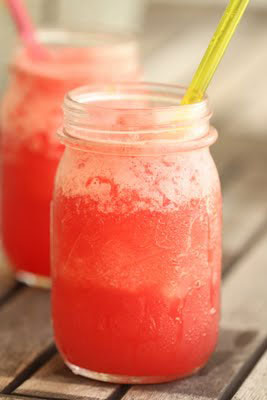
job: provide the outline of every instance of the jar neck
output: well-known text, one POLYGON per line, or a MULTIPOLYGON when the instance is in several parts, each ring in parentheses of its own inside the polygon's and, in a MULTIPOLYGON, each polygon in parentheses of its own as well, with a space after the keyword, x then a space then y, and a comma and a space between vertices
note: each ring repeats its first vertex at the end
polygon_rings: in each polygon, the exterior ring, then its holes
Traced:
POLYGON ((135 80, 139 74, 139 57, 137 43, 132 37, 128 36, 112 34, 87 33, 50 30, 38 31, 40 42, 44 44, 48 50, 48 57, 45 59, 32 59, 26 48, 18 48, 15 54, 14 60, 11 64, 11 69, 18 75, 29 79, 48 80, 61 82, 66 81, 74 81, 81 85, 85 83, 108 82, 119 79, 126 80, 135 80))
POLYGON ((210 137, 210 121, 211 113, 207 97, 201 102, 190 105, 181 106, 180 103, 186 88, 166 85, 140 83, 122 84, 83 87, 70 92, 65 98, 64 107, 64 126, 60 133, 63 142, 69 145, 86 149, 95 147, 123 148, 123 151, 134 152, 134 153, 151 148, 166 149, 176 148, 187 149, 201 147, 209 145, 216 139, 213 133, 210 137))

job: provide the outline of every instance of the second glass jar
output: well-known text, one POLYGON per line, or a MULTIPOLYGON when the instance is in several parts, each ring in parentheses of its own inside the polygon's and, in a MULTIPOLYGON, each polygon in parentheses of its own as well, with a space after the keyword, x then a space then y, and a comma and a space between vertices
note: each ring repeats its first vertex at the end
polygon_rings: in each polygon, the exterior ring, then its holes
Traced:
POLYGON ((4 250, 19 280, 31 285, 50 286, 49 216, 55 172, 64 148, 56 139, 56 131, 61 124, 62 118, 61 108, 64 96, 70 90, 83 84, 102 83, 110 83, 115 80, 137 80, 140 76, 137 43, 132 39, 121 35, 80 33, 50 30, 39 32, 40 39, 50 50, 51 54, 45 59, 33 60, 25 48, 18 50, 10 67, 10 83, 3 100, 1 126, 2 146, 2 222, 4 250))

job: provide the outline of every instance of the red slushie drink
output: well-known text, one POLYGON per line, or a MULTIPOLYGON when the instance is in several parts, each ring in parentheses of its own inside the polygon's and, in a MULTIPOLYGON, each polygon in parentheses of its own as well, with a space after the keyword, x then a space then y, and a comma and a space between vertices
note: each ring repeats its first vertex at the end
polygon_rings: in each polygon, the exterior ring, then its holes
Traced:
POLYGON ((66 97, 64 106, 65 116, 64 127, 59 133, 66 148, 58 169, 54 194, 52 226, 52 306, 56 344, 65 361, 74 373, 109 382, 136 383, 163 382, 190 375, 206 364, 217 342, 220 302, 221 245, 221 191, 217 172, 208 147, 216 141, 217 133, 209 124, 210 114, 207 99, 194 105, 178 106, 185 90, 165 85, 135 84, 110 86, 86 87, 73 91, 66 97))
POLYGON ((69 90, 83 84, 99 82, 109 84, 115 80, 135 80, 139 77, 137 48, 136 43, 128 38, 115 35, 85 34, 55 31, 41 32, 41 37, 52 53, 47 59, 33 60, 25 49, 21 49, 16 53, 10 69, 11 77, 9 86, 3 101, 1 130, 2 140, 2 208, 3 242, 5 252, 19 280, 31 285, 49 286, 50 265, 49 236, 50 208, 55 171, 64 148, 58 141, 55 133, 62 121, 62 113, 61 108, 64 96, 69 90))

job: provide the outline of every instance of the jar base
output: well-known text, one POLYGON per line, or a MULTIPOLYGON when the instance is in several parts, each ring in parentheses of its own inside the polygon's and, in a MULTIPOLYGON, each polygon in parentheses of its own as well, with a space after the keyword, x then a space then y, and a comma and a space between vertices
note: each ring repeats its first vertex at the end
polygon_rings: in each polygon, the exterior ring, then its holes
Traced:
POLYGON ((69 369, 76 375, 79 375, 87 378, 104 382, 123 384, 146 384, 161 383, 173 381, 179 379, 185 378, 186 376, 190 376, 198 372, 203 366, 198 367, 189 374, 183 375, 184 376, 179 375, 157 376, 133 376, 112 374, 102 373, 82 368, 71 363, 65 360, 64 360, 69 369))
POLYGON ((16 271, 15 274, 16 279, 20 282, 24 283, 28 286, 45 289, 50 289, 51 287, 51 281, 50 277, 47 277, 28 272, 24 271, 16 271))

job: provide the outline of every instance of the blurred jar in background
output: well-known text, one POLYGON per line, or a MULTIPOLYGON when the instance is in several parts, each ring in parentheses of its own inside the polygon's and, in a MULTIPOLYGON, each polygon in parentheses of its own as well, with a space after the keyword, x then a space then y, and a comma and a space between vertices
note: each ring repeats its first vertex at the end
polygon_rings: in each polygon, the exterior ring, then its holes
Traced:
POLYGON ((129 36, 113 34, 76 33, 65 31, 48 30, 40 32, 40 40, 51 49, 51 57, 46 60, 32 60, 24 48, 18 49, 10 67, 10 83, 3 100, 1 124, 2 146, 2 231, 4 251, 16 273, 17 279, 31 285, 48 287, 50 283, 49 225, 50 215, 50 203, 52 195, 55 172, 64 148, 58 141, 55 133, 62 120, 61 106, 65 93, 77 86, 95 83, 110 83, 114 81, 135 81, 140 77, 137 43, 129 36))

